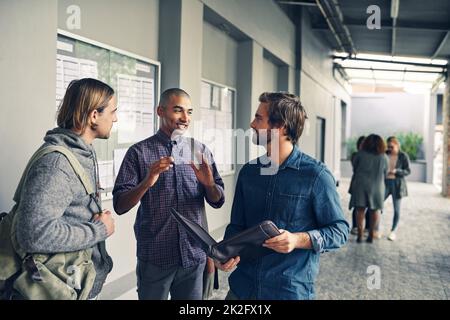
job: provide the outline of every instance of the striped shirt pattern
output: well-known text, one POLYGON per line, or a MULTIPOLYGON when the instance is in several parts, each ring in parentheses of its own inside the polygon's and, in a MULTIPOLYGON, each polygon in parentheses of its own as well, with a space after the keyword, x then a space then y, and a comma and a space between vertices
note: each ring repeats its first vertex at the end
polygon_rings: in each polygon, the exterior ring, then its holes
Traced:
POLYGON ((211 152, 205 145, 193 139, 181 136, 173 141, 164 133, 160 129, 155 135, 130 147, 125 156, 118 174, 113 191, 113 200, 115 205, 120 194, 136 187, 145 177, 151 165, 162 157, 173 156, 175 160, 174 166, 167 171, 161 173, 156 183, 145 194, 141 200, 134 226, 137 243, 137 259, 162 267, 180 266, 186 268, 203 263, 206 259, 206 255, 197 242, 187 234, 185 230, 172 218, 169 210, 173 207, 186 217, 206 227, 205 200, 214 208, 220 208, 224 202, 224 184, 219 174, 211 152), (193 170, 189 164, 193 156, 192 147, 203 153, 211 166, 215 182, 222 194, 221 198, 216 204, 208 201, 204 187, 198 181, 193 170))

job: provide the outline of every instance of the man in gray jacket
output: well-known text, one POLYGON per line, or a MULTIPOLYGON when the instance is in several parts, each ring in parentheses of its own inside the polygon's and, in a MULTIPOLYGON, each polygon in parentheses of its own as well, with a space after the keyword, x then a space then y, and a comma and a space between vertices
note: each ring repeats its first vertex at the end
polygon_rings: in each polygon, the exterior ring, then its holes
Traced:
POLYGON ((112 261, 106 251, 104 242, 114 231, 114 222, 110 211, 102 211, 98 191, 99 187, 98 168, 95 152, 92 143, 95 138, 108 139, 113 123, 117 121, 116 112, 116 100, 113 89, 106 84, 94 79, 80 79, 70 83, 58 113, 58 127, 46 133, 44 146, 53 145, 66 147, 75 155, 89 176, 97 191, 95 196, 88 196, 66 157, 57 152, 49 153, 38 160, 32 167, 23 186, 21 199, 18 210, 16 230, 16 238, 21 248, 28 253, 52 253, 69 252, 93 248, 92 259, 96 272, 95 282, 88 298, 96 298, 100 292, 108 274, 112 268, 112 261))

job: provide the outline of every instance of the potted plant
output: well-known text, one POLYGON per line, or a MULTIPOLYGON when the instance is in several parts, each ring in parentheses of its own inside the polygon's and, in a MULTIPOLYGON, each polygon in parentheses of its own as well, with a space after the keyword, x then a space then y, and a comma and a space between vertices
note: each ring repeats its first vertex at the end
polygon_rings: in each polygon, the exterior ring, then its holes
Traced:
POLYGON ((399 133, 395 134, 395 135, 398 139, 401 145, 401 150, 408 154, 409 157, 411 161, 414 161, 418 159, 419 155, 419 151, 421 151, 421 149, 423 141, 423 137, 419 134, 411 132, 407 132, 409 133, 399 133))

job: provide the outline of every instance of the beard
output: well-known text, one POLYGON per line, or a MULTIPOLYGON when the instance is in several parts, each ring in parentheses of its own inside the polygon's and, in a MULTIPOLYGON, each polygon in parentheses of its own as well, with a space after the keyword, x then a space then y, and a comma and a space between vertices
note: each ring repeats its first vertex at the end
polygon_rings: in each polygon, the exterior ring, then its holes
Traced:
POLYGON ((252 138, 252 142, 256 145, 258 145, 265 146, 271 142, 271 130, 265 129, 263 129, 259 131, 259 132, 255 130, 253 132, 252 138))

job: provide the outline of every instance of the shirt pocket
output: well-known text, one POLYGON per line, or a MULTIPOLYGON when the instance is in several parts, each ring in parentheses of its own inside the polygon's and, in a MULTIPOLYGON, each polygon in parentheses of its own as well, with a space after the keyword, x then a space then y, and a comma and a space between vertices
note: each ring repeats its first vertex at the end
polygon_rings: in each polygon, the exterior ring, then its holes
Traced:
POLYGON ((204 194, 203 188, 201 184, 198 180, 194 173, 192 168, 189 166, 184 166, 182 171, 180 175, 181 176, 182 184, 182 191, 184 195, 186 200, 190 200, 200 198, 202 198, 204 194))
POLYGON ((277 197, 277 201, 276 210, 274 214, 280 221, 283 226, 290 227, 294 227, 295 231, 299 231, 307 227, 311 223, 309 206, 309 198, 305 195, 288 194, 286 193, 280 192, 277 197))

